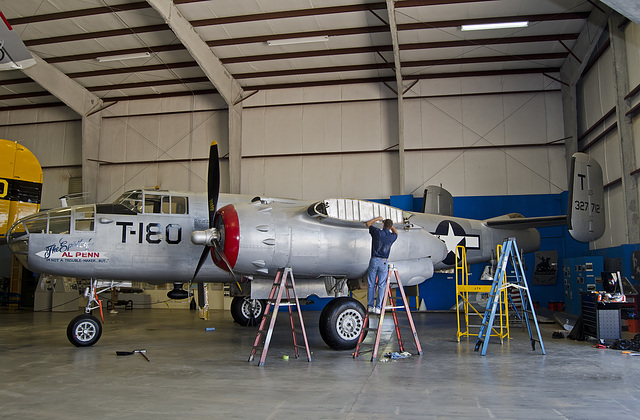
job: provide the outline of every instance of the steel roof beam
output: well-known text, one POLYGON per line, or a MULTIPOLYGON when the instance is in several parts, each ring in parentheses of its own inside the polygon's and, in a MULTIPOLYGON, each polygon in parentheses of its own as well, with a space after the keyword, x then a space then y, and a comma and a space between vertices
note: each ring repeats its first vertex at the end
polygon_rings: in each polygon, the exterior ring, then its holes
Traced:
POLYGON ((240 173, 241 148, 242 104, 241 99, 243 92, 243 88, 235 78, 228 72, 219 59, 182 14, 171 0, 146 0, 160 15, 170 27, 177 37, 185 46, 205 74, 228 105, 229 157, 230 193, 240 193, 240 173))
POLYGON ((102 105, 102 100, 51 65, 47 63, 38 56, 32 52, 33 57, 36 61, 36 65, 21 70, 24 73, 82 117, 82 175, 83 191, 87 193, 87 199, 94 203, 97 198, 97 187, 98 165, 95 161, 98 157, 101 122, 101 114, 97 112, 90 115, 92 111, 99 109, 102 105))

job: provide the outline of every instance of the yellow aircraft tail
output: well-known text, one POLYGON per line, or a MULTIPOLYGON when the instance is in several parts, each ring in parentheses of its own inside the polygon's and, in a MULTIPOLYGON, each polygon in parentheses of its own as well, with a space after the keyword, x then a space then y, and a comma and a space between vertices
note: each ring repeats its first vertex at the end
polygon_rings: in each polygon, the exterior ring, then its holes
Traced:
POLYGON ((36 157, 25 147, 16 142, 0 139, 0 244, 6 242, 6 233, 15 221, 25 216, 39 211, 40 207, 43 175, 41 167, 36 157))

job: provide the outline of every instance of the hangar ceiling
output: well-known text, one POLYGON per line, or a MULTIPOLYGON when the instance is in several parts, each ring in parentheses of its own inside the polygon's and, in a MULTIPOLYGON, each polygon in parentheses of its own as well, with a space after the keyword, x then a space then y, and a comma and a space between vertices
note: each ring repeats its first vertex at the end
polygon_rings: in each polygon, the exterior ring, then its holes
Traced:
MULTIPOLYGON (((242 88, 245 96, 260 90, 375 82, 395 86, 394 50, 386 2, 380 1, 343 0, 173 0, 175 6, 242 88)), ((3 3, 0 9, 31 51, 109 104, 115 101, 169 96, 210 94, 216 91, 205 73, 158 12, 147 1, 125 0, 22 0, 3 3)), ((605 13, 606 6, 596 1, 562 0, 403 0, 395 2, 398 53, 405 89, 421 78, 470 77, 488 74, 556 73, 568 57, 591 12, 605 13), (461 31, 462 24, 527 21, 526 28, 461 31)), ((59 104, 59 100, 18 70, 0 72, 0 111, 59 104)))

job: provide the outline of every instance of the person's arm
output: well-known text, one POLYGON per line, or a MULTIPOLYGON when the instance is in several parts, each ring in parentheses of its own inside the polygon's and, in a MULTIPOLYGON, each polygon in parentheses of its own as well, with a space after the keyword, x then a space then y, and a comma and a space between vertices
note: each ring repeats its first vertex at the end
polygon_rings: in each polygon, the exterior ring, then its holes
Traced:
POLYGON ((398 233, 394 226, 393 225, 390 229, 391 231, 397 235, 398 235, 398 233))
POLYGON ((384 220, 383 219, 383 217, 379 216, 366 222, 366 225, 368 229, 372 224, 373 224, 378 221, 384 220))

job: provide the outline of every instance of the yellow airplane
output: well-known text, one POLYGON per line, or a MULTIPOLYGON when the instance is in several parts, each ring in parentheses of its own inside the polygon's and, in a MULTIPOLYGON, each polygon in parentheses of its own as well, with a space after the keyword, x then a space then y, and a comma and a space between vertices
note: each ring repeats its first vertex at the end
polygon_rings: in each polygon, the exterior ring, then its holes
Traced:
POLYGON ((6 243, 6 233, 15 221, 28 215, 38 212, 40 208, 43 174, 39 161, 27 148, 13 141, 0 139, 0 244, 6 243))

